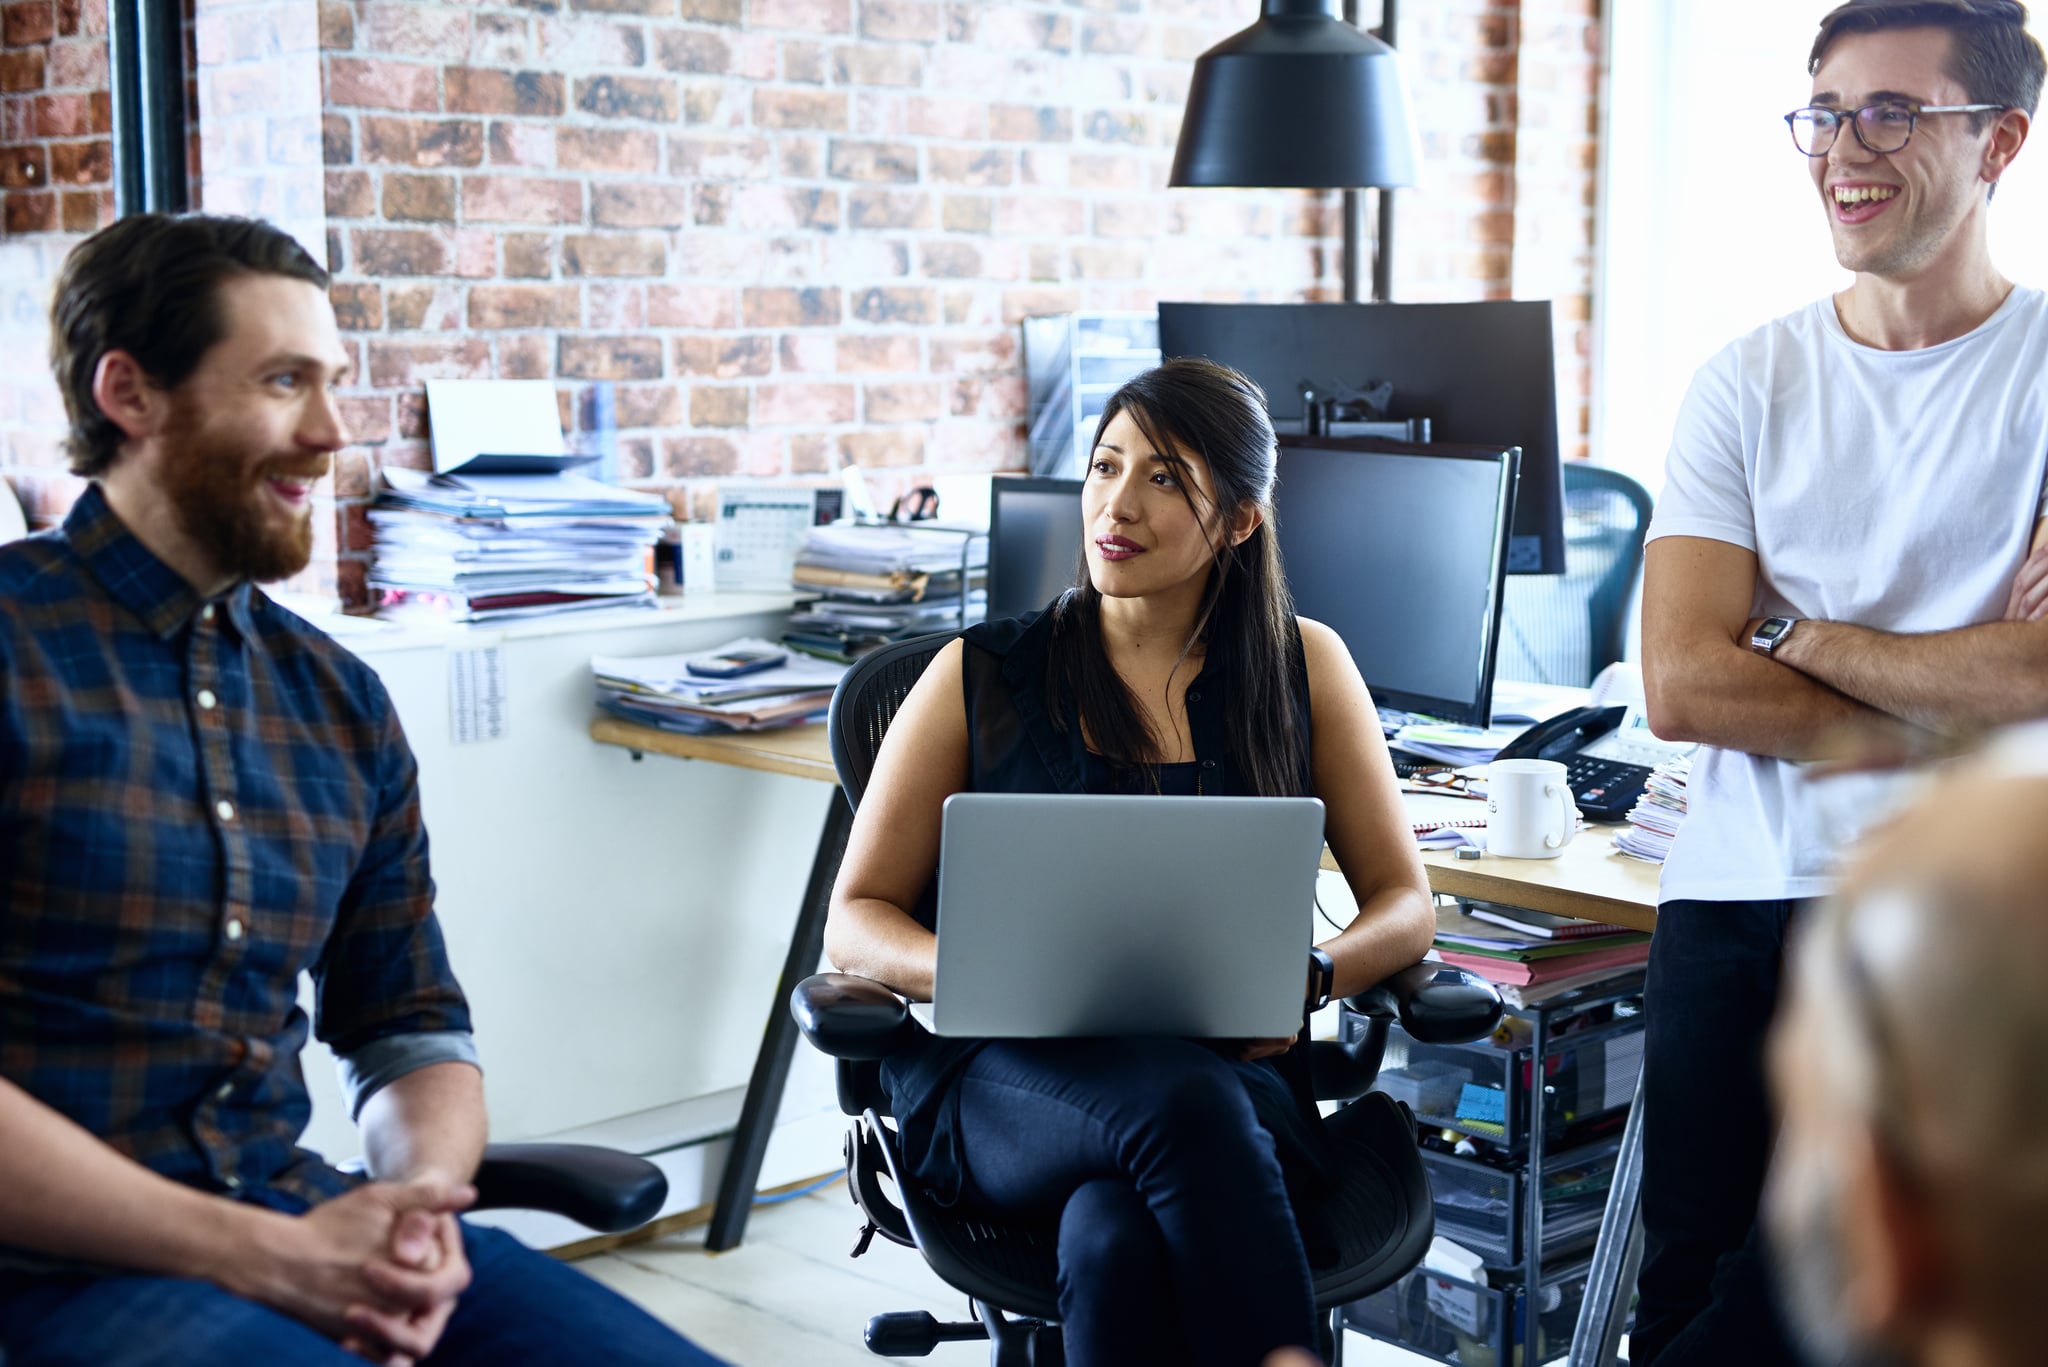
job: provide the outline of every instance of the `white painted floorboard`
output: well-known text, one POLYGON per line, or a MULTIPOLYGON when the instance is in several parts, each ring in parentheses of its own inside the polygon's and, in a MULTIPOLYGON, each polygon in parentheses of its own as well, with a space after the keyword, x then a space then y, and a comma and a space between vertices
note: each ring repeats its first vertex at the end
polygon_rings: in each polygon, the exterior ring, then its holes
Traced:
MULTIPOLYGON (((859 1336, 868 1316, 888 1311, 925 1309, 942 1319, 970 1319, 966 1299, 940 1282, 916 1253, 879 1239, 858 1261, 847 1257, 861 1222, 842 1185, 812 1195, 755 1208, 742 1247, 722 1255, 705 1252, 702 1229, 582 1259, 576 1265, 738 1367, 878 1367, 885 1361, 866 1352, 859 1336)), ((1429 1360, 1350 1334, 1345 1347, 1345 1367, 1425 1367, 1429 1360)), ((989 1353, 985 1343, 944 1344, 922 1361, 940 1367, 985 1367, 989 1353)))

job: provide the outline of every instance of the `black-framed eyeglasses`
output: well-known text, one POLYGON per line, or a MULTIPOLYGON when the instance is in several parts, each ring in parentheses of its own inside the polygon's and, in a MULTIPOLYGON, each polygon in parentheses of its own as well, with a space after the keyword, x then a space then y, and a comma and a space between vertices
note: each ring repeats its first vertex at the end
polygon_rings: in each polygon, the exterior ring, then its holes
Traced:
POLYGON ((1920 116, 1932 114, 2001 111, 2007 106, 1983 103, 1942 106, 1919 106, 1890 102, 1866 105, 1850 113, 1826 106, 1811 106, 1793 110, 1784 117, 1798 151, 1812 158, 1826 156, 1834 144, 1845 119, 1853 119, 1852 127, 1857 141, 1872 153, 1887 154, 1902 150, 1910 140, 1920 116))

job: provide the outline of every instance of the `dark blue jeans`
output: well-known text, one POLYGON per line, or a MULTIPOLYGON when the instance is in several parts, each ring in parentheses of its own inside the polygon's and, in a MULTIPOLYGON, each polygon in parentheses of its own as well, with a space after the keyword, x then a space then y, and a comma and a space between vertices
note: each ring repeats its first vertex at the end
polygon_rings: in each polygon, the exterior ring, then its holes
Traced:
POLYGON ((1777 1308, 1758 1208, 1776 1128, 1765 1072, 1764 1041, 1777 1004, 1786 936, 1806 902, 1714 902, 1677 900, 1660 905, 1646 981, 1642 1210, 1646 1239, 1630 1359, 1641 1367, 1689 1367, 1741 1363, 1746 1367, 1791 1367, 1801 1361, 1777 1308))
POLYGON ((1316 1324, 1310 1273, 1272 1137, 1255 1115, 1247 1086, 1285 1089, 1270 1064, 1236 1064, 1201 1044, 1172 1038, 995 1041, 972 1058, 958 1082, 961 1149, 967 1167, 962 1202, 1058 1220, 1059 1304, 1070 1367, 1167 1361, 1245 1367, 1280 1345, 1315 1348, 1316 1324))
MULTIPOLYGON (((8 1367, 182 1367, 186 1364, 262 1364, 266 1367, 363 1367, 363 1361, 314 1330, 287 1316, 198 1280, 128 1276, 102 1278, 62 1277, 0 1283, 0 1341, 8 1367)), ((619 1296, 567 1266, 495 1229, 463 1224, 464 1241, 473 1276, 426 1367, 517 1367, 592 1362, 650 1367, 717 1367, 712 1358, 619 1296)))

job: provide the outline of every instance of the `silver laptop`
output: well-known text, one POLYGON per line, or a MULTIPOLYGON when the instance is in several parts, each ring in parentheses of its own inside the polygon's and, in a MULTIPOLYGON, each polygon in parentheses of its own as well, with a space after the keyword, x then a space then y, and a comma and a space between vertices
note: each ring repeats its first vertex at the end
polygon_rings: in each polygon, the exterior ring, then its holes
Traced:
POLYGON ((1323 805, 1318 799, 966 794, 945 802, 940 866, 935 1001, 917 1017, 938 1035, 982 1037, 1118 1036, 1273 1037, 1291 1035, 1301 1023, 1317 872, 1323 843, 1323 805))

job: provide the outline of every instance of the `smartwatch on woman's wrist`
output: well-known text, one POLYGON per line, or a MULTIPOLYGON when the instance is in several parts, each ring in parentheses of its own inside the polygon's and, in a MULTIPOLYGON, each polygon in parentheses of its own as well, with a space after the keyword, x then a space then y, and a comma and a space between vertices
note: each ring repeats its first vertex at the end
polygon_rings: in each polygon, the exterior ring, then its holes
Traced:
POLYGON ((1329 1003, 1334 986, 1335 970, 1334 958, 1321 947, 1312 946, 1309 951, 1313 988, 1310 996, 1311 1010, 1319 1010, 1329 1003))

